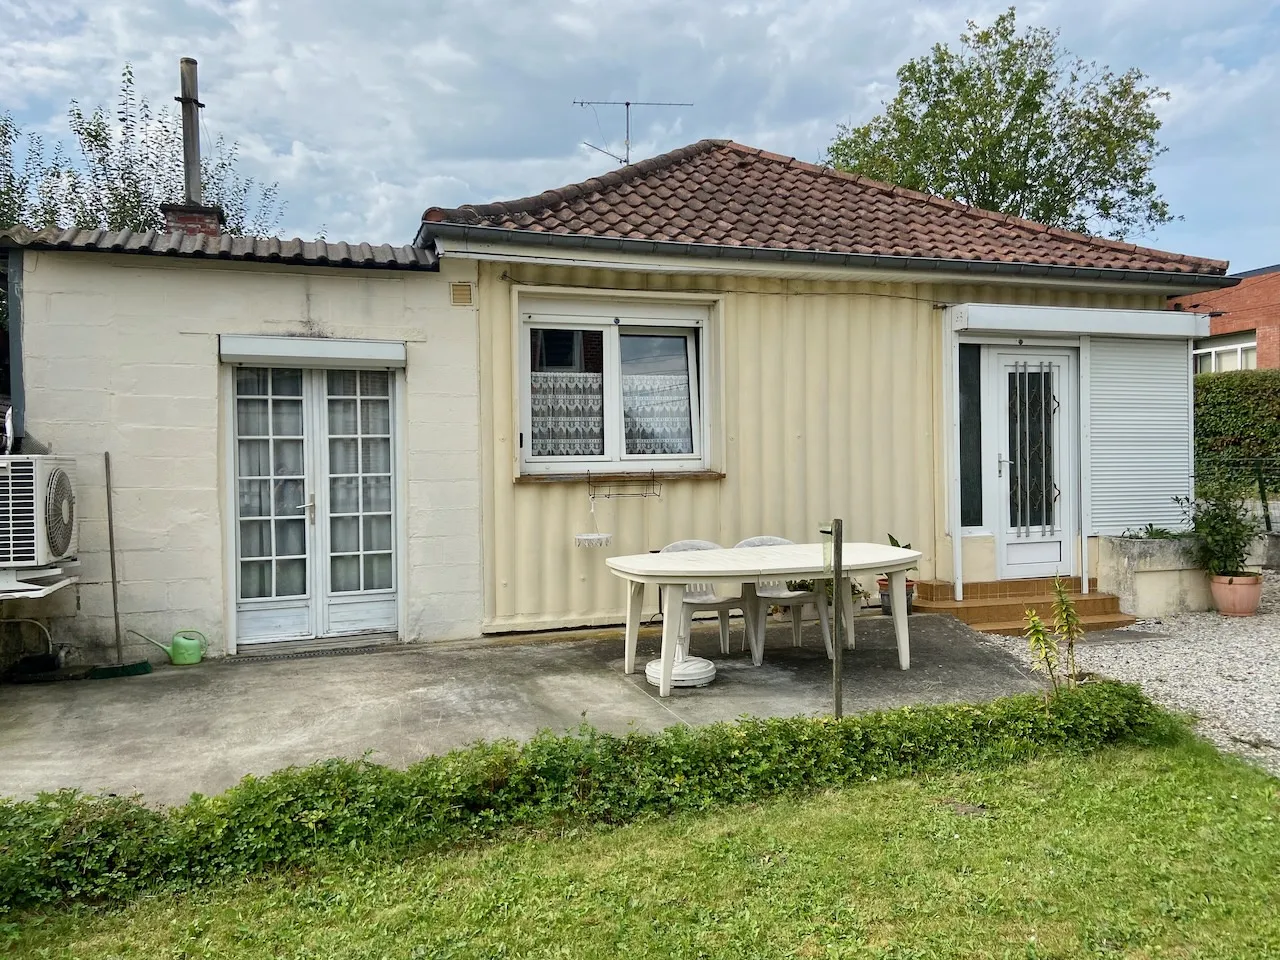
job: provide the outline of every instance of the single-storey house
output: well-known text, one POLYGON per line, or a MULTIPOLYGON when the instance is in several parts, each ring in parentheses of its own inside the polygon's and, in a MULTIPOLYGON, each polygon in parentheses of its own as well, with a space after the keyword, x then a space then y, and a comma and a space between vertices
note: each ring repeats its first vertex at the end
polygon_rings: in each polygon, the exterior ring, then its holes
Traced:
POLYGON ((724 140, 706 140, 584 182, 512 202, 427 210, 412 247, 369 249, 208 236, 7 233, 16 379, 26 436, 79 461, 83 573, 77 596, 56 598, 67 631, 105 638, 110 626, 101 452, 110 449, 116 470, 122 607, 127 626, 161 635, 194 625, 230 654, 278 641, 394 636, 410 641, 621 622, 626 595, 602 561, 690 537, 730 544, 759 533, 813 541, 824 521, 841 516, 849 539, 910 542, 924 553, 917 576, 962 597, 965 585, 1088 573, 1096 566, 1096 535, 1180 520, 1173 498, 1192 489, 1191 350, 1208 319, 1163 309, 1169 296, 1230 286, 1225 263, 1079 235, 867 180, 724 140), (610 533, 607 547, 578 547, 579 533, 610 533))

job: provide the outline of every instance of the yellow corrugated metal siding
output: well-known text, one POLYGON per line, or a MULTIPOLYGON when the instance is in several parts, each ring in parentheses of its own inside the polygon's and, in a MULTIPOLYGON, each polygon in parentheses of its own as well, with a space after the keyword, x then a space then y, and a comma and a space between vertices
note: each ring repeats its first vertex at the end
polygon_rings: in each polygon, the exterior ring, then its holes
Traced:
POLYGON ((888 531, 925 549, 920 576, 934 576, 937 543, 944 535, 943 451, 938 431, 942 408, 942 313, 934 303, 976 301, 1150 306, 1153 298, 1088 297, 1051 290, 901 286, 675 275, 667 276, 498 263, 481 265, 479 295, 483 441, 485 628, 496 631, 617 621, 625 601, 622 585, 604 566, 605 556, 643 552, 692 536, 730 545, 747 536, 770 534, 813 541, 822 522, 841 515, 848 538, 883 541, 888 531), (709 292, 723 293, 723 479, 665 480, 661 497, 597 500, 596 523, 614 538, 607 549, 576 548, 573 534, 592 530, 586 483, 513 481, 516 436, 512 347, 512 284, 595 289, 709 292))

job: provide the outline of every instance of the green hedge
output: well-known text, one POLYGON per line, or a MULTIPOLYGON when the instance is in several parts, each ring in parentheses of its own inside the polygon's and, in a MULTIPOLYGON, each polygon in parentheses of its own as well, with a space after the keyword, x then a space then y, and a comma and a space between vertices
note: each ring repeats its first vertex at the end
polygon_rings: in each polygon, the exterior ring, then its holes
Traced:
POLYGON ((986 766, 1017 761, 1049 751, 1088 751, 1111 743, 1156 743, 1177 735, 1180 725, 1131 686, 1098 682, 1058 694, 1048 706, 1039 694, 1012 697, 981 705, 944 705, 833 718, 752 719, 695 729, 675 727, 658 734, 605 735, 586 728, 573 736, 542 735, 527 743, 483 743, 398 770, 369 763, 335 760, 246 779, 226 792, 163 811, 147 807, 136 799, 61 791, 30 801, 0 801, 0 912, 47 903, 120 900, 148 890, 176 889, 313 861, 327 852, 364 855, 474 841, 504 828, 590 822, 609 824, 678 811, 699 810, 772 796, 935 770, 986 766))
POLYGON ((1254 480, 1251 466, 1229 463, 1243 459, 1262 459, 1269 462, 1265 471, 1269 487, 1280 473, 1280 370, 1258 370, 1196 375, 1195 380, 1195 442, 1197 475, 1207 479, 1211 474, 1225 473, 1229 478, 1251 484, 1254 480), (1223 460, 1229 461, 1221 470, 1223 460))

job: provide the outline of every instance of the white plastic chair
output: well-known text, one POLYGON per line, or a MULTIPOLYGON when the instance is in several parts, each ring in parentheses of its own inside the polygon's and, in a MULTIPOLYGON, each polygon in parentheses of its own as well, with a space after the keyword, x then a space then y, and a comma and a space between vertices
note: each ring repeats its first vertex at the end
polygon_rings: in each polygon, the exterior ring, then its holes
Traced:
MULTIPOLYGON (((747 633, 750 634, 753 610, 747 609, 752 605, 740 596, 722 597, 717 594, 711 584, 701 583, 687 583, 685 589, 681 626, 676 654, 676 660, 682 660, 687 654, 693 615, 697 611, 717 610, 719 617, 720 649, 722 654, 730 653, 729 636, 729 619, 731 610, 738 609, 742 611, 747 624, 747 633)), ((692 539, 678 541, 665 546, 658 552, 663 553, 715 549, 723 549, 717 544, 710 541, 692 539)))
MULTIPOLYGON (((757 606, 753 616, 755 631, 751 638, 753 660, 757 666, 762 664, 768 606, 775 605, 791 609, 793 647, 802 647, 802 608, 807 603, 813 603, 817 608, 823 637, 828 657, 833 658, 833 652, 828 605, 829 601, 824 584, 813 591, 790 590, 785 582, 760 583, 756 588, 757 606)), ((794 541, 772 536, 758 536, 743 540, 737 544, 736 548, 750 548, 787 545, 792 545, 794 541)))

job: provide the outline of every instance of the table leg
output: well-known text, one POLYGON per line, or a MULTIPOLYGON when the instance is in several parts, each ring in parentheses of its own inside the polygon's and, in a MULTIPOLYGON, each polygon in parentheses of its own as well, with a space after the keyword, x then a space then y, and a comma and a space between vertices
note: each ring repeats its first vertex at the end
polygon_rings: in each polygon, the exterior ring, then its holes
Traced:
POLYGON ((906 571, 899 571, 890 574, 891 603, 897 643, 899 661, 901 669, 905 670, 909 669, 910 661, 906 589, 906 571))
POLYGON ((664 598, 663 623, 659 693, 660 697, 669 697, 671 692, 671 679, 680 632, 683 622, 683 604, 685 592, 685 584, 671 584, 666 586, 664 598))
POLYGON ((853 588, 853 580, 849 578, 843 578, 838 591, 840 602, 843 604, 846 648, 851 650, 855 648, 854 626, 856 611, 853 588))
POLYGON ((628 586, 628 596, 625 631, 624 654, 624 674, 631 674, 635 673, 635 663, 639 629, 642 618, 642 611, 644 591, 644 583, 637 581, 629 581, 628 586))
POLYGON ((754 583, 742 583, 742 595, 744 626, 744 647, 749 646, 754 652, 754 646, 756 607, 757 602, 754 583))

